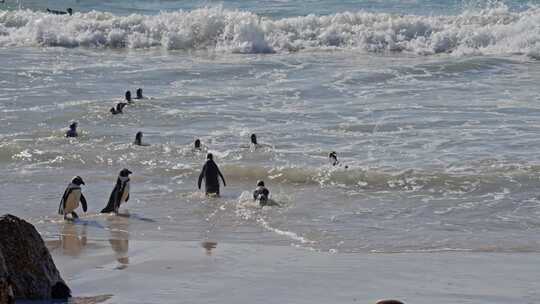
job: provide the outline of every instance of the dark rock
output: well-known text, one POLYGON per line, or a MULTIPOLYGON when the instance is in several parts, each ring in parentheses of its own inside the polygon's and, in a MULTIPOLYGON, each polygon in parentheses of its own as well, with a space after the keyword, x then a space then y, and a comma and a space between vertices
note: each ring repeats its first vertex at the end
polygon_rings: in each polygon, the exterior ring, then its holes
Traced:
POLYGON ((64 299, 70 297, 70 291, 66 284, 61 277, 43 240, 33 225, 15 216, 9 214, 0 217, 0 255, 3 255, 5 263, 7 275, 10 280, 13 290, 15 298, 22 299, 43 299, 60 298, 64 299))
POLYGON ((13 292, 11 286, 11 282, 8 274, 6 265, 2 254, 0 251, 0 303, 5 304, 9 304, 14 303, 14 299, 13 292))

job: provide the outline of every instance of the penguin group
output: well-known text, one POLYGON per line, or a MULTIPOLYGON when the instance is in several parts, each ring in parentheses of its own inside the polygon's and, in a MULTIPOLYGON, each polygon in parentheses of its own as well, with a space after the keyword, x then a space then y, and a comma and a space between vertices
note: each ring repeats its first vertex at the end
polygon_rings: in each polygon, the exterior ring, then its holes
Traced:
MULTIPOLYGON (((82 193, 81 185, 86 185, 80 176, 75 176, 65 190, 59 205, 58 213, 64 216, 64 220, 75 220, 79 218, 78 214, 74 211, 81 205, 82 205, 83 212, 87 213, 88 207, 87 202, 85 197, 82 193)), ((130 182, 129 175, 133 173, 127 169, 122 169, 119 173, 116 183, 110 195, 108 203, 101 211, 101 213, 113 213, 118 214, 120 206, 128 202, 130 197, 130 182)))
MULTIPOLYGON (((87 202, 81 190, 81 185, 85 185, 81 176, 75 176, 66 188, 62 197, 58 211, 59 214, 64 216, 64 219, 76 219, 79 217, 75 211, 81 204, 84 212, 86 212, 88 208, 87 202)), ((202 181, 205 180, 205 195, 217 197, 220 195, 220 185, 219 178, 226 187, 226 181, 218 166, 214 161, 212 153, 208 153, 206 157, 206 161, 201 170, 197 184, 198 188, 201 189, 202 181)), ((120 206, 128 202, 130 197, 130 181, 129 176, 133 173, 129 170, 124 168, 120 171, 115 185, 111 193, 107 204, 101 211, 101 213, 113 213, 118 214, 120 206)), ((269 206, 278 206, 280 205, 270 200, 270 193, 263 180, 258 180, 253 195, 253 200, 259 203, 260 207, 269 206)), ((115 108, 111 108, 110 111, 113 115, 121 114, 124 107, 128 104, 132 103, 131 91, 127 90, 125 94, 125 102, 118 103, 115 108)), ((66 133, 66 137, 78 137, 77 126, 78 128, 78 122, 72 122, 69 127, 66 133)), ((334 167, 342 166, 338 158, 336 150, 328 154, 329 163, 334 167)), ((257 135, 253 133, 250 137, 251 150, 255 150, 264 145, 259 144, 257 135)), ((139 130, 136 134, 133 144, 137 146, 149 146, 142 142, 143 133, 139 130)), ((202 144, 200 139, 195 139, 193 146, 193 152, 201 152, 206 150, 202 144)), ((143 92, 142 88, 137 88, 135 99, 143 99, 143 92)), ((349 166, 343 166, 346 170, 349 166)))
MULTIPOLYGON (((122 114, 123 113, 123 109, 126 105, 134 103, 133 102, 132 96, 130 90, 126 91, 124 96, 126 101, 117 103, 116 106, 111 108, 110 111, 112 115, 122 114)), ((142 88, 138 88, 136 91, 136 95, 135 99, 143 99, 144 97, 142 88)))

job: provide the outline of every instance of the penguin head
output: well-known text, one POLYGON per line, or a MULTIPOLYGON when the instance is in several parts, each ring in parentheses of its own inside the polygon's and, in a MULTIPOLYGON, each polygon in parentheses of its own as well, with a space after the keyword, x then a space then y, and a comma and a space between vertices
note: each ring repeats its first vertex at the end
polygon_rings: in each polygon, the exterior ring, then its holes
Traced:
POLYGON ((125 168, 121 170, 119 174, 120 176, 125 177, 129 176, 129 175, 133 173, 129 170, 125 168))
POLYGON ((136 92, 137 98, 140 98, 138 99, 142 98, 143 94, 142 96, 143 91, 142 88, 138 88, 136 92))
POLYGON ((194 143, 194 147, 197 149, 200 149, 201 147, 201 143, 200 139, 196 139, 194 143))
POLYGON ((73 12, 72 8, 67 8, 67 10, 66 10, 69 15, 72 15, 73 13, 73 12))
POLYGON ((70 129, 75 130, 77 128, 78 124, 77 122, 72 122, 69 127, 70 129))
POLYGON ((257 143, 257 138, 256 134, 251 134, 251 143, 256 145, 257 143))
POLYGON ((80 176, 77 176, 72 179, 72 183, 76 185, 85 185, 85 184, 83 180, 80 176))
POLYGON ((257 182, 257 186, 260 187, 264 187, 265 186, 264 181, 260 180, 257 182))
POLYGON ((125 98, 127 101, 131 101, 131 93, 128 89, 128 92, 127 90, 125 94, 125 98))
POLYGON ((144 134, 140 131, 136 133, 136 136, 135 140, 139 142, 141 142, 143 135, 144 134))
POLYGON ((213 154, 212 153, 208 153, 207 155, 207 159, 209 160, 213 160, 213 154))

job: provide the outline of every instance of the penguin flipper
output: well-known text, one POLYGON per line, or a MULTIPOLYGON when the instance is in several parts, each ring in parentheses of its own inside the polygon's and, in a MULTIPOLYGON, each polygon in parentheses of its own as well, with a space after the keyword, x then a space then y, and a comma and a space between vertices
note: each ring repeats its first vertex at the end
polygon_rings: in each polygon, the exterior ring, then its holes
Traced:
POLYGON ((83 194, 81 192, 80 203, 81 201, 83 211, 86 212, 87 210, 87 202, 83 194))
POLYGON ((126 198, 125 202, 128 202, 130 197, 129 193, 126 198))

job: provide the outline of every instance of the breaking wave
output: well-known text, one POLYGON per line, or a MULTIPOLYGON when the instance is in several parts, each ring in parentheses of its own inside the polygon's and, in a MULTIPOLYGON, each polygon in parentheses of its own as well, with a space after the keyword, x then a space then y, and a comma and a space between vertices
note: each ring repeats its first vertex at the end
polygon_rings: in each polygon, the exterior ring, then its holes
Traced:
POLYGON ((22 46, 39 46, 129 48, 133 49, 157 47, 172 50, 213 50, 236 53, 260 53, 293 52, 304 50, 339 49, 348 49, 372 52, 405 52, 423 55, 446 53, 457 55, 484 54, 526 54, 534 58, 540 58, 540 8, 532 7, 524 11, 516 12, 502 4, 480 10, 467 10, 457 16, 436 16, 402 15, 364 12, 346 12, 325 16, 312 15, 278 19, 270 19, 250 12, 224 9, 220 7, 205 8, 188 11, 164 12, 151 16, 135 14, 127 16, 119 16, 105 12, 78 13, 73 16, 60 16, 27 10, 9 11, 0 11, 0 47, 22 46))

